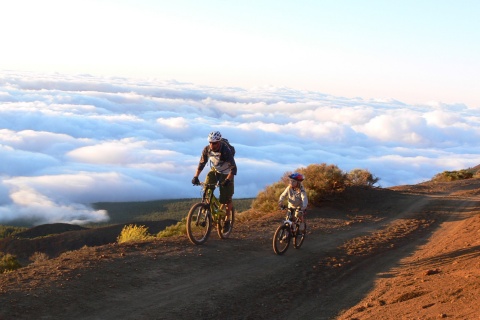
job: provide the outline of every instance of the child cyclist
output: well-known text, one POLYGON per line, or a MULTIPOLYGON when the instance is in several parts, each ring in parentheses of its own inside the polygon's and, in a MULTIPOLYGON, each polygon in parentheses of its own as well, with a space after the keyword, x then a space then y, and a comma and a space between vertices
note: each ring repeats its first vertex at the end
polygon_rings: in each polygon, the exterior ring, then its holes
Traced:
POLYGON ((304 180, 304 176, 301 174, 296 172, 288 176, 289 180, 289 184, 280 196, 279 199, 279 207, 284 209, 284 199, 287 198, 288 204, 288 208, 291 210, 292 214, 295 212, 295 217, 303 222, 303 215, 305 212, 308 204, 308 200, 306 192, 302 182, 304 180))

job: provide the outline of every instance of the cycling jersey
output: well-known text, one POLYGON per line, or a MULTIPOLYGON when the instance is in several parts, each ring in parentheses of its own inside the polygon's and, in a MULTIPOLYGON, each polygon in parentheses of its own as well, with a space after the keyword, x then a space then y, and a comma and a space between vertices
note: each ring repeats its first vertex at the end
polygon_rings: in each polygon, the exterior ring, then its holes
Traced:
POLYGON ((211 167, 217 172, 223 174, 227 174, 231 173, 236 176, 237 171, 237 167, 233 155, 230 150, 228 146, 223 142, 221 142, 220 150, 216 152, 210 149, 210 146, 208 145, 203 149, 201 157, 198 166, 198 170, 202 170, 210 159, 211 167))
POLYGON ((280 196, 279 201, 280 202, 282 202, 287 196, 288 198, 288 207, 291 208, 301 208, 299 209, 304 210, 306 209, 308 204, 308 200, 306 192, 304 187, 301 184, 300 188, 294 188, 290 186, 286 187, 286 188, 280 196))

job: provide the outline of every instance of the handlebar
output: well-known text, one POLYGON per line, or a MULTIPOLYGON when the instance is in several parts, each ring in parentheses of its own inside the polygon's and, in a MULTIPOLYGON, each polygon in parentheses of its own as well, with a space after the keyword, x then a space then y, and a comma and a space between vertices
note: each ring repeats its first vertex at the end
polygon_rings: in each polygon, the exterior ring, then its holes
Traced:
POLYGON ((278 208, 281 210, 296 211, 300 211, 304 213, 305 215, 306 211, 307 210, 302 210, 299 208, 290 208, 284 205, 283 205, 278 208))
POLYGON ((200 184, 193 184, 193 186, 197 186, 208 187, 212 188, 219 187, 220 185, 220 183, 218 182, 215 184, 207 184, 203 182, 198 183, 200 184))

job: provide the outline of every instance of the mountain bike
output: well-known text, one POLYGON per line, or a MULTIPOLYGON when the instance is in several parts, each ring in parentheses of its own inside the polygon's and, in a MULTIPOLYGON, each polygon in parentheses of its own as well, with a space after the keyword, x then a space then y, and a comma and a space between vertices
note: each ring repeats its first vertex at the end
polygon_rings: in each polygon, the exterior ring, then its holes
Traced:
POLYGON ((305 220, 305 212, 300 218, 296 218, 295 213, 296 210, 293 208, 281 208, 286 211, 285 218, 281 225, 277 228, 274 234, 273 239, 273 250, 277 255, 281 255, 285 253, 289 247, 291 241, 293 238, 293 244, 296 249, 301 247, 305 239, 307 227, 305 220))
POLYGON ((198 245, 205 243, 209 237, 212 229, 215 225, 218 234, 221 239, 225 239, 229 237, 233 229, 235 213, 233 207, 231 211, 230 218, 227 219, 226 211, 220 203, 218 199, 214 194, 214 189, 220 185, 218 184, 206 184, 201 181, 202 191, 202 201, 193 205, 190 209, 187 217, 186 228, 187 236, 192 243, 198 245))

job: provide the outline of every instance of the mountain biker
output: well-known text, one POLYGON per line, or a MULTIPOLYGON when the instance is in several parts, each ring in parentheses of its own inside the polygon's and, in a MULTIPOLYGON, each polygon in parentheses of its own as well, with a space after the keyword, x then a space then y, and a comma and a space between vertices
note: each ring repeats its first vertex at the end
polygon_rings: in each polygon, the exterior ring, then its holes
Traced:
POLYGON ((228 231, 230 227, 230 215, 233 207, 232 200, 234 192, 234 177, 237 173, 237 168, 232 151, 222 137, 220 131, 213 131, 208 136, 208 140, 209 144, 203 149, 197 169, 192 181, 193 186, 201 184, 198 178, 200 174, 210 159, 211 169, 207 175, 205 180, 205 184, 213 184, 220 183, 220 193, 219 200, 221 204, 225 206, 227 218, 223 229, 228 231))
POLYGON ((292 212, 295 211, 295 217, 301 221, 306 210, 308 203, 308 198, 304 187, 302 182, 305 178, 302 174, 295 172, 288 176, 289 180, 289 184, 279 197, 279 207, 283 208, 283 202, 286 197, 288 201, 288 207, 292 212))

